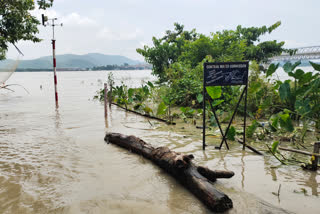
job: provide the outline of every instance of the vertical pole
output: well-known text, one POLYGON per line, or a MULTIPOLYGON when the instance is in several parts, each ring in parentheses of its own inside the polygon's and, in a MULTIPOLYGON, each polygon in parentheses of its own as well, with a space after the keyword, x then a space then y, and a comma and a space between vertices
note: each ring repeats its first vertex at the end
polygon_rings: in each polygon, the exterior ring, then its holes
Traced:
MULTIPOLYGON (((318 165, 319 157, 314 155, 312 157, 312 170, 315 170, 316 172, 318 165)), ((313 153, 319 153, 320 149, 320 142, 315 142, 314 145, 314 149, 313 153)))
POLYGON ((109 100, 109 106, 111 109, 112 99, 112 87, 113 87, 111 83, 110 88, 110 96, 107 98, 109 98, 108 102, 109 100))
POLYGON ((108 90, 107 83, 104 83, 104 108, 105 118, 107 118, 108 112, 108 90))
POLYGON ((109 127, 108 122, 108 90, 107 83, 104 83, 104 106, 105 122, 105 127, 107 128, 109 127))
POLYGON ((206 132, 205 134, 206 124, 206 113, 205 115, 206 109, 205 103, 206 99, 206 95, 205 80, 204 75, 203 78, 203 150, 205 150, 205 136, 206 132))
POLYGON ((55 101, 57 108, 58 106, 58 99, 57 84, 56 68, 56 63, 55 48, 55 40, 53 37, 52 41, 53 53, 53 65, 54 77, 54 81, 55 97, 55 101))
POLYGON ((245 99, 244 114, 244 120, 243 135, 243 150, 245 150, 246 142, 246 125, 247 109, 247 96, 248 86, 248 82, 245 89, 245 99))

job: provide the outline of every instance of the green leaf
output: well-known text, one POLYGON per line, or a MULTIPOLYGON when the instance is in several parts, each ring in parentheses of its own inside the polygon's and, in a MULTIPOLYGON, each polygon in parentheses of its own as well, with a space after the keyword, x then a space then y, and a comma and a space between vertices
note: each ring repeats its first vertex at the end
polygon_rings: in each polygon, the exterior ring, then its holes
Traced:
POLYGON ((222 91, 221 86, 208 86, 210 87, 206 87, 206 89, 209 95, 213 100, 216 99, 220 98, 222 93, 222 91))
POLYGON ((288 114, 280 114, 280 117, 282 121, 286 122, 290 117, 290 115, 288 114))
POLYGON ((219 105, 225 101, 223 100, 214 100, 214 103, 213 101, 212 106, 213 108, 219 105))
POLYGON ((227 135, 227 139, 230 140, 234 141, 235 139, 236 131, 235 127, 231 126, 229 130, 228 131, 227 135))
POLYGON ((181 112, 186 113, 186 107, 180 107, 181 112))
POLYGON ((297 100, 295 104, 295 108, 298 113, 303 116, 304 116, 310 113, 311 112, 311 108, 309 102, 310 104, 310 99, 305 99, 307 100, 297 100))
POLYGON ((161 102, 158 107, 157 114, 158 115, 163 115, 167 112, 168 106, 167 108, 166 104, 163 103, 165 102, 161 102))
POLYGON ((300 79, 304 76, 305 72, 301 69, 297 69, 295 73, 295 77, 296 79, 300 79))
POLYGON ((289 62, 286 62, 283 66, 284 71, 287 73, 292 72, 291 68, 292 66, 293 65, 289 62))
POLYGON ((310 82, 314 77, 312 73, 313 72, 308 72, 304 74, 299 80, 299 84, 305 84, 310 82))
POLYGON ((149 95, 149 90, 147 86, 143 86, 145 87, 142 87, 143 91, 144 91, 145 95, 149 95))
POLYGON ((280 116, 279 123, 280 121, 280 127, 284 129, 289 132, 290 132, 294 131, 294 127, 291 119, 289 114, 287 113, 283 114, 278 115, 280 116))
POLYGON ((279 66, 279 62, 278 64, 274 65, 276 64, 271 64, 268 68, 266 72, 266 77, 270 76, 276 71, 279 66))
POLYGON ((128 97, 131 98, 132 98, 132 97, 134 93, 134 89, 132 88, 131 87, 128 91, 128 97))
POLYGON ((143 109, 146 114, 149 114, 153 112, 151 108, 147 106, 143 109))
POLYGON ((198 103, 202 103, 203 101, 203 95, 202 94, 198 94, 197 97, 197 99, 198 103))
POLYGON ((290 86, 288 82, 284 82, 286 83, 281 84, 279 88, 279 94, 282 101, 288 100, 290 98, 291 94, 290 86))
POLYGON ((166 113, 167 109, 167 107, 164 102, 161 102, 158 107, 157 111, 157 115, 164 115, 166 113))
POLYGON ((288 73, 293 72, 295 68, 301 64, 301 61, 297 61, 296 63, 292 64, 290 63, 292 62, 288 62, 284 64, 283 68, 286 73, 288 73))
POLYGON ((148 84, 150 88, 154 88, 154 86, 152 82, 148 81, 147 84, 147 86, 148 84))
POLYGON ((275 141, 275 143, 274 141, 271 147, 271 151, 274 155, 277 151, 277 149, 279 145, 279 141, 275 141))
POLYGON ((278 115, 272 115, 269 122, 269 125, 271 129, 271 131, 276 132, 278 129, 279 119, 278 115))
POLYGON ((298 61, 292 65, 292 71, 294 71, 298 65, 299 66, 301 63, 300 59, 299 61, 298 61))
POLYGON ((294 73, 292 72, 288 73, 289 76, 294 77, 294 78, 300 80, 298 79, 302 79, 305 73, 303 70, 299 69, 297 69, 294 73))
POLYGON ((259 124, 258 124, 256 120, 253 120, 251 125, 250 126, 246 128, 246 135, 248 138, 252 138, 255 132, 258 127, 259 124))
POLYGON ((320 64, 317 64, 313 62, 309 61, 309 62, 313 68, 317 71, 320 71, 320 64))
POLYGON ((255 93, 260 89, 262 85, 261 82, 251 82, 249 89, 249 93, 255 93))

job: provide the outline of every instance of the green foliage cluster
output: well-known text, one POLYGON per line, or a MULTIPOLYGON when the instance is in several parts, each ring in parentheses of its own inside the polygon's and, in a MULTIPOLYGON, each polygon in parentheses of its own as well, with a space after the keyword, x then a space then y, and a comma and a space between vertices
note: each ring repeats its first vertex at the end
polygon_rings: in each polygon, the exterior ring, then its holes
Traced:
MULTIPOLYGON (((293 133, 293 138, 297 133, 296 124, 301 124, 302 120, 303 127, 300 133, 300 138, 295 139, 303 143, 308 128, 313 123, 318 130, 320 127, 320 109, 319 105, 320 95, 320 79, 319 77, 320 65, 312 62, 309 64, 314 68, 314 72, 306 72, 297 67, 302 63, 298 61, 294 63, 288 62, 283 65, 283 70, 287 73, 290 78, 286 80, 279 80, 271 81, 271 77, 276 71, 280 64, 271 64, 265 72, 265 77, 261 76, 251 83, 249 90, 249 100, 252 99, 251 103, 257 95, 255 91, 262 90, 264 95, 262 96, 265 101, 256 103, 257 105, 251 110, 258 109, 254 115, 258 119, 262 117, 268 119, 268 122, 261 126, 255 119, 246 131, 247 138, 253 138, 256 131, 259 127, 263 128, 264 133, 255 135, 260 139, 263 134, 264 138, 266 134, 270 136, 273 133, 280 135, 288 133, 293 133), (267 98, 263 96, 267 94, 267 98)), ((252 74, 250 78, 254 78, 252 74)))
MULTIPOLYGON (((301 62, 292 64, 288 62, 283 67, 284 71, 292 78, 284 81, 279 80, 274 81, 270 78, 280 65, 271 64, 267 70, 261 69, 260 63, 266 62, 269 58, 285 52, 293 55, 296 51, 283 48, 284 42, 272 41, 259 42, 262 35, 269 34, 279 27, 282 22, 277 22, 271 26, 253 27, 246 28, 239 25, 235 30, 225 30, 207 35, 197 33, 195 29, 188 31, 184 30, 184 26, 176 23, 173 31, 168 30, 163 38, 153 38, 153 46, 136 49, 138 53, 145 57, 145 60, 153 66, 153 74, 158 77, 158 83, 163 90, 159 90, 162 100, 167 100, 159 106, 159 115, 168 110, 168 105, 180 105, 181 118, 185 119, 192 116, 201 105, 203 100, 203 88, 202 84, 203 78, 203 63, 208 62, 222 62, 250 60, 250 68, 247 113, 254 119, 251 126, 246 130, 247 137, 252 138, 256 136, 260 139, 264 138, 266 134, 275 133, 291 133, 295 131, 294 123, 303 120, 303 124, 309 124, 311 120, 316 121, 316 127, 320 128, 320 95, 319 91, 320 83, 318 73, 306 72, 297 68, 301 62), (256 130, 263 130, 262 134, 255 135, 256 130), (262 118, 268 121, 263 123, 257 121, 262 118)), ((239 98, 241 86, 231 87, 207 87, 206 91, 212 101, 212 106, 220 115, 232 111, 239 98)), ((216 125, 213 113, 208 110, 207 114, 211 125, 216 125)), ((320 69, 318 64, 310 62, 316 72, 320 69)), ((238 113, 243 114, 244 104, 241 103, 238 113)), ((231 117, 230 113, 222 121, 231 117)), ((208 101, 206 109, 210 109, 208 101)), ((237 133, 233 131, 230 135, 237 133)))
MULTIPOLYGON (((189 106, 198 99, 203 90, 202 86, 203 76, 203 62, 225 62, 232 61, 255 60, 258 62, 266 61, 269 57, 281 54, 284 51, 290 51, 283 48, 284 43, 275 41, 259 42, 261 36, 270 33, 282 23, 278 22, 268 28, 267 26, 245 28, 239 25, 235 30, 224 30, 220 32, 211 33, 209 36, 197 33, 195 29, 188 31, 184 30, 184 26, 176 23, 174 31, 168 30, 163 38, 157 38, 153 37, 153 47, 144 46, 142 49, 137 49, 138 53, 145 57, 145 60, 153 66, 153 74, 157 76, 160 84, 166 84, 169 88, 166 95, 174 100, 176 105, 189 106)), ((230 87, 223 87, 224 101, 232 101, 233 93, 239 94, 237 88, 234 92, 230 87)))
MULTIPOLYGON (((108 83, 112 88, 113 89, 108 91, 108 96, 111 97, 112 102, 115 102, 116 104, 124 106, 127 109, 129 109, 129 105, 134 107, 132 108, 137 111, 141 111, 147 114, 152 114, 153 110, 147 105, 147 101, 151 98, 152 92, 153 91, 155 87, 152 82, 149 81, 145 84, 138 88, 130 88, 125 84, 122 81, 122 84, 118 86, 114 86, 114 82, 112 73, 109 73, 108 78, 108 83)), ((98 91, 98 94, 94 97, 95 99, 104 100, 104 96, 105 92, 103 88, 102 90, 98 91)))
POLYGON ((30 11, 34 10, 38 6, 39 9, 45 9, 52 6, 53 0, 38 0, 36 5, 35 0, 1 0, 0 3, 0 60, 5 59, 6 53, 8 49, 8 44, 16 44, 20 40, 26 40, 34 42, 39 42, 41 41, 37 36, 38 30, 37 26, 41 23, 35 17, 31 15, 30 11))
POLYGON ((174 31, 166 30, 166 35, 161 38, 157 38, 153 37, 153 47, 144 46, 144 49, 137 49, 137 52, 143 56, 147 62, 153 65, 153 73, 159 77, 159 81, 162 82, 173 81, 177 76, 186 75, 180 70, 194 69, 210 55, 211 61, 223 62, 230 61, 253 60, 260 62, 265 61, 270 57, 277 55, 285 51, 290 51, 283 48, 284 42, 271 41, 267 41, 259 43, 261 36, 271 32, 280 26, 281 22, 278 22, 269 27, 264 26, 260 27, 255 27, 245 28, 239 25, 236 30, 225 30, 221 32, 217 32, 213 33, 209 36, 197 33, 195 29, 186 32, 183 25, 176 23, 174 31), (179 66, 175 65, 177 62, 179 66))
MULTIPOLYGON (((275 83, 275 87, 278 91, 280 99, 280 107, 288 109, 295 115, 293 118, 297 120, 302 119, 310 119, 316 121, 317 124, 320 124, 320 108, 319 104, 320 98, 320 80, 319 75, 320 68, 319 64, 314 63, 310 61, 310 65, 314 68, 315 72, 305 72, 301 69, 297 67, 302 63, 299 61, 293 64, 288 61, 283 67, 284 71, 292 78, 284 81, 278 80, 275 83)), ((267 77, 273 74, 278 66, 279 65, 271 65, 267 72, 267 77)))

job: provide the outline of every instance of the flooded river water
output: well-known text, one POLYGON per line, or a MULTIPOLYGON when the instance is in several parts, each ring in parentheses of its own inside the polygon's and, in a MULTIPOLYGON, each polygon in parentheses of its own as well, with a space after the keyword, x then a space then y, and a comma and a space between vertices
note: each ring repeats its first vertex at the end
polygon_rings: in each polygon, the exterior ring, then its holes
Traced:
MULTIPOLYGON (((30 94, 20 87, 11 87, 15 92, 0 90, 0 213, 211 213, 196 198, 160 169, 146 160, 123 149, 105 143, 103 139, 106 131, 119 132, 125 134, 133 134, 156 146, 167 146, 176 151, 194 154, 196 163, 215 169, 233 170, 236 174, 233 178, 219 181, 215 184, 216 188, 226 193, 233 200, 234 208, 227 213, 320 213, 320 173, 304 171, 299 167, 290 166, 272 167, 280 164, 272 157, 260 157, 249 151, 242 152, 240 144, 234 143, 229 151, 224 150, 216 151, 209 137, 207 150, 202 152, 201 129, 183 133, 182 126, 158 128, 156 123, 153 127, 145 118, 122 111, 114 106, 110 110, 106 128, 103 106, 100 102, 92 100, 97 90, 101 88, 107 77, 107 71, 89 72, 58 72, 59 109, 55 109, 52 73, 45 72, 37 73, 15 73, 7 83, 22 84, 30 94), (277 192, 281 183, 280 197, 275 196, 272 192, 277 192)), ((149 71, 114 71, 114 76, 117 84, 123 81, 132 86, 139 86, 142 80, 154 80, 149 71)))

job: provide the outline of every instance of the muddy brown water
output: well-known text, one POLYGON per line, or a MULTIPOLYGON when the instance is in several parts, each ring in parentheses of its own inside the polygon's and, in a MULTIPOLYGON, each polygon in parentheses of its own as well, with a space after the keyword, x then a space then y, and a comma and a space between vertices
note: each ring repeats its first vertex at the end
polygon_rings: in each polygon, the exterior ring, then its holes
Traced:
MULTIPOLYGON (((22 85, 28 90, 29 94, 19 87, 12 87, 16 92, 0 91, 0 213, 211 213, 202 203, 173 179, 156 166, 142 158, 118 147, 105 143, 103 139, 106 131, 119 132, 125 134, 133 134, 156 146, 167 146, 176 151, 194 154, 196 163, 215 169, 233 170, 236 174, 233 178, 219 181, 215 184, 216 188, 226 193, 233 201, 235 207, 226 213, 319 213, 320 207, 320 173, 304 171, 299 167, 291 166, 282 166, 272 157, 260 157, 249 151, 242 152, 240 144, 232 143, 229 151, 223 149, 219 152, 213 148, 219 141, 213 137, 207 137, 209 146, 206 151, 202 152, 201 130, 188 129, 189 124, 179 124, 175 126, 166 126, 151 120, 152 127, 146 119, 114 107, 110 110, 107 125, 104 116, 103 104, 92 99, 98 89, 102 88, 102 83, 106 80, 107 71, 99 72, 58 72, 59 108, 55 109, 52 74, 47 72, 35 73, 15 73, 8 82, 22 85), (275 196, 272 192, 277 192, 281 183, 280 197, 275 196)), ((123 81, 133 86, 139 86, 142 81, 154 80, 149 71, 114 71, 116 83, 123 81)))

